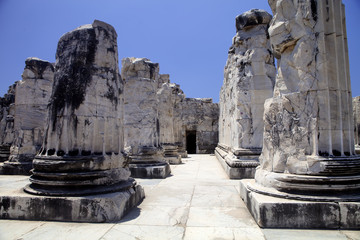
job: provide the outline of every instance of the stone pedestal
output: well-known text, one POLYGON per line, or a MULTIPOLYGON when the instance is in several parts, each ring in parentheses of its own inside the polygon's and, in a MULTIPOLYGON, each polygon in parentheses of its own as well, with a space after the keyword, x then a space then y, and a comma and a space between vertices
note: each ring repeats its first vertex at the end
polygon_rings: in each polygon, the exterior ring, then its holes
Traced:
POLYGON ((162 144, 162 146, 164 150, 164 157, 165 161, 169 163, 170 164, 181 164, 181 156, 178 152, 178 146, 174 144, 162 144))
POLYGON ((123 98, 121 94, 123 87, 123 83, 119 73, 117 49, 117 35, 113 27, 103 22, 95 20, 93 24, 82 26, 62 36, 59 42, 57 51, 53 91, 51 96, 44 143, 40 152, 33 161, 33 167, 29 185, 24 190, 28 195, 23 195, 1 198, 0 205, 5 206, 9 201, 15 204, 4 208, 2 218, 95 222, 119 221, 126 211, 135 206, 144 196, 142 188, 130 177, 129 160, 123 153, 124 148, 123 133, 123 98))
POLYGON ((258 158, 260 155, 262 147, 264 102, 268 98, 272 98, 275 79, 275 73, 274 58, 270 50, 270 43, 267 34, 268 25, 271 19, 271 15, 265 11, 256 9, 244 13, 236 17, 236 24, 237 32, 233 39, 233 43, 230 48, 227 62, 224 71, 224 82, 220 94, 219 143, 215 151, 216 156, 224 168, 229 177, 233 179, 254 178, 255 168, 259 165, 258 158))
POLYGON ((52 63, 35 58, 28 58, 25 62, 26 66, 22 75, 22 81, 17 82, 15 98, 15 109, 14 128, 15 134, 14 141, 11 147, 9 161, 5 162, 3 168, 5 174, 23 174, 28 175, 30 170, 32 167, 32 161, 37 153, 40 149, 43 142, 45 124, 48 113, 48 106, 53 84, 54 76, 54 67, 52 63))
POLYGON ((6 162, 4 161, 8 160, 10 153, 10 146, 8 146, 4 145, 0 146, 0 162, 6 162))
MULTIPOLYGON (((113 192, 80 196, 47 196, 35 195, 26 193, 21 190, 15 190, 4 196, 0 196, 0 203, 4 206, 0 210, 0 219, 34 220, 41 221, 57 221, 80 222, 92 222, 96 223, 111 222, 117 222, 129 211, 140 202, 144 197, 144 191, 140 185, 132 184, 113 192)), ((31 188, 26 189, 33 191, 31 188)))
POLYGON ((260 149, 247 150, 237 151, 229 148, 219 143, 215 150, 215 154, 220 163, 231 180, 232 179, 254 178, 255 174, 256 167, 259 165, 258 158, 261 152, 260 149), (233 154, 234 152, 239 154, 237 155, 233 154))
POLYGON ((244 179, 240 181, 240 191, 241 197, 247 206, 252 215, 259 226, 265 228, 291 228, 314 229, 359 229, 360 223, 360 195, 355 193, 351 194, 308 195, 286 193, 278 191, 273 188, 268 188, 258 185, 254 179, 244 179))
POLYGON ((149 60, 144 58, 126 58, 122 60, 122 67, 121 74, 125 82, 124 89, 124 93, 125 105, 124 109, 125 115, 124 117, 125 145, 128 151, 131 162, 130 169, 133 177, 154 178, 164 178, 170 174, 170 168, 164 160, 164 152, 160 144, 160 125, 158 113, 158 100, 157 95, 159 80, 159 63, 153 63, 149 60))
POLYGON ((344 6, 340 0, 322 1, 305 0, 301 2, 289 0, 268 1, 275 15, 269 27, 270 40, 275 55, 280 58, 273 98, 269 99, 265 102, 264 121, 264 137, 262 154, 259 159, 261 163, 255 174, 255 182, 243 182, 242 196, 248 203, 249 210, 261 226, 268 227, 313 228, 340 228, 345 229, 360 228, 360 223, 358 214, 360 202, 360 157, 355 154, 351 92, 344 6))

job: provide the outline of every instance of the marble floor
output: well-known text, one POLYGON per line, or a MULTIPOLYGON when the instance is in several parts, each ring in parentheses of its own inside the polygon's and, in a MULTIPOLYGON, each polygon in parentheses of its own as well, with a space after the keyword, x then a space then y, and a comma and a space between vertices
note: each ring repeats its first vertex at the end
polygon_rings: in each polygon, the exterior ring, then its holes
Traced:
MULTIPOLYGON (((158 240, 167 239, 237 239, 241 240, 245 239, 254 240, 261 239, 274 240, 289 239, 294 240, 307 239, 331 239, 360 240, 360 231, 314 230, 264 229, 258 227, 240 197, 239 192, 239 180, 229 180, 214 155, 189 155, 189 158, 183 159, 183 164, 171 166, 172 172, 171 176, 165 179, 136 179, 144 187, 146 196, 143 202, 117 223, 103 223, 99 224, 35 221, 0 220, 0 240, 17 239, 21 240, 30 239, 62 240, 69 239, 83 240, 137 239, 154 239, 158 240)), ((21 187, 28 183, 26 176, 8 176, 0 175, 0 194, 8 189, 21 187)))

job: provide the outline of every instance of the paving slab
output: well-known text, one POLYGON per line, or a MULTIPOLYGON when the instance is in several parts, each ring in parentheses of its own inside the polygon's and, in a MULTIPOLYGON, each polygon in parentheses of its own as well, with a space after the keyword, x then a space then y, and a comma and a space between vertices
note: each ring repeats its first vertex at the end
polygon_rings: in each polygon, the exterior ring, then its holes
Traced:
MULTIPOLYGON (((89 240, 96 239, 106 240, 117 239, 141 239, 145 240, 152 239, 160 240, 167 239, 233 239, 270 240, 295 239, 345 239, 360 240, 360 231, 314 230, 268 229, 261 229, 255 222, 240 197, 239 180, 230 180, 215 157, 210 155, 189 155, 189 158, 183 159, 183 163, 178 165, 172 165, 172 175, 165 179, 135 179, 144 188, 146 197, 141 204, 134 208, 122 219, 118 222, 97 224, 38 221, 0 220, 0 240, 27 239, 44 239, 48 240, 57 239, 85 239, 89 240)), ((28 183, 28 176, 10 176, 0 175, 0 196, 2 191, 13 189, 28 183)))

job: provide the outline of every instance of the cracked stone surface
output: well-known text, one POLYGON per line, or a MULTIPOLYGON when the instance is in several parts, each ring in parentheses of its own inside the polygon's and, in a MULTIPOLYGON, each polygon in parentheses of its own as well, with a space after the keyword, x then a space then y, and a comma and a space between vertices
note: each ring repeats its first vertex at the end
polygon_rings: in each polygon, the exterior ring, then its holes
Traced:
MULTIPOLYGON (((351 90, 349 72, 348 52, 345 19, 345 8, 341 1, 306 0, 299 2, 291 0, 268 1, 274 12, 274 16, 270 24, 269 31, 270 40, 274 55, 278 58, 278 70, 274 92, 274 97, 265 101, 264 128, 264 140, 262 153, 260 157, 261 167, 256 173, 257 182, 266 186, 275 186, 279 178, 285 178, 283 174, 327 176, 356 175, 360 173, 360 160, 355 156, 351 90), (279 177, 274 179, 275 175, 279 177)), ((317 189, 331 190, 331 186, 327 187, 323 185, 317 189)), ((279 189, 285 189, 290 186, 285 183, 279 189)), ((301 186, 293 188, 301 191, 301 186)))
POLYGON ((267 31, 272 16, 264 10, 253 9, 236 17, 237 32, 232 41, 232 45, 229 50, 228 57, 224 71, 224 79, 220 94, 219 141, 218 146, 216 150, 219 161, 225 161, 228 165, 230 169, 228 174, 232 178, 244 178, 253 177, 255 168, 258 164, 258 156, 260 155, 263 141, 263 132, 264 126, 263 122, 264 104, 265 100, 273 96, 273 91, 276 71, 274 63, 274 58, 270 49, 270 43, 267 31), (230 168, 243 168, 242 172, 234 170, 230 168))

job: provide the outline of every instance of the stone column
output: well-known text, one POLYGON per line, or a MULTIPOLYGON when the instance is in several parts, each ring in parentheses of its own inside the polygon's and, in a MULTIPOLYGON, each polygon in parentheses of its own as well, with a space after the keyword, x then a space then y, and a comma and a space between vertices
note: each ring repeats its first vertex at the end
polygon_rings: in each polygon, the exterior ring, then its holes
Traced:
POLYGON ((164 157, 165 161, 171 164, 181 164, 181 157, 178 153, 178 147, 175 143, 175 128, 174 123, 175 119, 174 114, 175 99, 176 89, 176 85, 169 82, 166 82, 161 85, 157 92, 158 102, 158 111, 160 130, 160 143, 164 151, 164 157))
POLYGON ((354 132, 354 138, 355 148, 356 154, 360 154, 360 96, 358 96, 353 98, 353 106, 354 132))
POLYGON ((15 98, 15 113, 14 124, 15 138, 11 148, 9 161, 5 162, 3 168, 5 174, 29 174, 29 172, 32 167, 32 162, 35 156, 42 146, 44 134, 44 130, 48 113, 48 106, 53 84, 54 74, 54 66, 49 62, 34 58, 28 58, 25 62, 25 68, 22 77, 22 81, 17 82, 15 98))
MULTIPOLYGON (((5 94, 3 98, 0 98, 0 162, 8 161, 10 154, 10 148, 14 140, 14 112, 15 110, 14 105, 15 99, 16 83, 9 87, 7 94, 5 94)), ((0 173, 2 171, 2 167, 1 169, 0 173)))
POLYGON ((158 107, 159 103, 157 97, 157 93, 159 81, 159 63, 153 63, 149 60, 145 58, 126 58, 122 60, 122 76, 125 82, 124 92, 125 106, 125 146, 130 153, 131 163, 130 168, 132 176, 137 177, 160 178, 165 178, 170 172, 169 164, 164 161, 164 153, 160 145, 160 125, 158 115, 158 107))
POLYGON ((237 32, 233 39, 233 43, 230 48, 228 58, 224 72, 224 81, 220 95, 219 143, 216 149, 215 154, 224 168, 229 177, 233 179, 249 178, 253 178, 255 173, 255 168, 259 165, 258 158, 261 152, 263 136, 263 121, 264 103, 266 99, 272 97, 276 70, 274 64, 274 58, 270 51, 270 43, 267 33, 268 25, 272 17, 270 14, 263 10, 255 9, 244 13, 236 17, 236 26, 237 32))
MULTIPOLYGON (((123 130, 123 84, 119 72, 118 64, 117 35, 113 27, 103 22, 95 20, 93 24, 85 25, 63 35, 59 41, 56 56, 54 83, 50 104, 44 143, 40 152, 34 159, 32 174, 30 178, 31 185, 25 188, 25 191, 32 194, 58 196, 78 196, 114 192, 119 193, 123 192, 132 193, 121 200, 123 205, 117 213, 109 213, 105 220, 115 214, 115 218, 121 217, 124 213, 124 207, 128 208, 133 195, 139 194, 142 190, 130 176, 129 161, 122 153, 124 149, 123 130)), ((99 218, 90 214, 93 210, 86 209, 85 216, 74 216, 78 218, 99 218)), ((94 202, 94 208, 103 207, 98 200, 88 200, 94 202)), ((78 201, 74 198, 74 204, 78 201)), ((73 211, 77 210, 73 206, 73 211)))
POLYGON ((175 101, 174 106, 174 131, 175 143, 177 146, 178 150, 177 151, 179 155, 180 153, 181 158, 187 158, 187 152, 185 146, 185 128, 183 124, 182 118, 183 112, 183 102, 185 98, 185 94, 183 92, 180 88, 180 85, 176 84, 175 83, 174 94, 175 101))
POLYGON ((255 178, 256 182, 249 182, 245 190, 251 193, 244 198, 259 224, 265 227, 328 228, 360 228, 360 222, 356 213, 360 208, 360 197, 358 193, 360 188, 360 157, 355 155, 351 92, 344 6, 340 0, 270 0, 269 2, 274 13, 274 17, 269 28, 270 41, 275 55, 281 59, 279 65, 274 92, 274 97, 266 101, 264 117, 264 137, 263 148, 260 160, 261 165, 256 171, 255 178), (264 195, 277 196, 265 198, 264 195))

